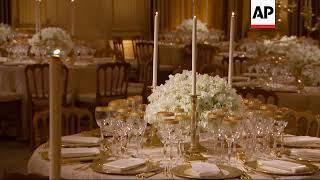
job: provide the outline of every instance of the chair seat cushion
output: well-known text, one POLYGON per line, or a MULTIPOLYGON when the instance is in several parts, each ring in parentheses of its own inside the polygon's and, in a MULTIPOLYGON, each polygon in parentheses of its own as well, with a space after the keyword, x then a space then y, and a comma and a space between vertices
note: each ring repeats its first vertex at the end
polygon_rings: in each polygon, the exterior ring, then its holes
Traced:
POLYGON ((22 99, 22 95, 21 94, 13 93, 0 93, 0 102, 6 102, 17 101, 22 99))
POLYGON ((143 92, 144 84, 142 83, 129 83, 128 86, 128 94, 129 96, 134 95, 141 95, 143 92))

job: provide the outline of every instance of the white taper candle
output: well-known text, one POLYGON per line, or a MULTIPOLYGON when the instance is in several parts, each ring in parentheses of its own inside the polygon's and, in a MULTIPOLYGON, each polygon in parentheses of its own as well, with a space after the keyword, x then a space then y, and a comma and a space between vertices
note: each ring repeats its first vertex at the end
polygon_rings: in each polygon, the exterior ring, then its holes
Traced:
POLYGON ((192 95, 196 95, 196 75, 197 55, 197 17, 195 16, 193 17, 193 21, 192 38, 192 95))
POLYGON ((152 86, 154 89, 157 85, 157 81, 158 67, 158 37, 159 23, 159 19, 158 15, 159 16, 158 12, 155 13, 154 22, 154 43, 153 60, 153 79, 152 86))
POLYGON ((50 125, 49 148, 49 156, 50 161, 49 178, 55 180, 60 179, 61 165, 61 115, 62 97, 60 85, 61 85, 61 75, 60 77, 61 71, 62 63, 59 57, 60 53, 60 50, 55 50, 54 55, 51 60, 50 65, 49 71, 50 95, 49 103, 50 107, 50 125))
POLYGON ((71 36, 74 36, 75 30, 75 0, 71 0, 71 25, 70 29, 71 33, 71 36))
POLYGON ((41 0, 35 0, 35 27, 36 33, 40 32, 41 28, 41 0))
POLYGON ((235 14, 236 13, 232 12, 230 23, 230 35, 229 52, 229 58, 228 75, 228 83, 231 87, 232 85, 232 81, 233 65, 233 52, 234 48, 233 46, 234 38, 235 18, 235 14))

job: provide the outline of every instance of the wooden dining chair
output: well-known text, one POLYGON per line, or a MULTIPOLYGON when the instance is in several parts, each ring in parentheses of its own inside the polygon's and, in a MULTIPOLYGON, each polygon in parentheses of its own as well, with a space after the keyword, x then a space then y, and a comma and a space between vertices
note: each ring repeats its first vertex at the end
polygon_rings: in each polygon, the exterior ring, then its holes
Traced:
POLYGON ((122 38, 118 37, 114 37, 116 38, 113 38, 113 43, 114 49, 113 47, 114 53, 116 60, 123 61, 125 60, 124 49, 123 42, 122 38))
MULTIPOLYGON (((206 73, 203 71, 208 71, 207 67, 212 67, 214 66, 210 66, 215 63, 214 61, 214 57, 215 57, 218 51, 216 47, 208 44, 197 44, 197 72, 202 73, 206 73)), ((179 66, 175 72, 178 73, 178 72, 182 72, 182 70, 186 69, 190 70, 191 69, 192 53, 192 45, 190 44, 184 46, 184 58, 185 62, 184 64, 179 66)), ((219 65, 218 65, 214 67, 216 67, 220 69, 219 65)))
POLYGON ((130 64, 122 62, 119 62, 115 63, 108 63, 99 65, 97 69, 97 78, 96 101, 97 101, 96 105, 106 105, 109 101, 114 99, 125 98, 127 97, 128 79, 128 74, 130 66, 130 64))
POLYGON ((297 123, 298 131, 298 135, 304 135, 308 136, 319 137, 319 121, 315 115, 310 112, 298 112, 297 117, 297 123))
MULTIPOLYGON (((236 56, 233 59, 233 75, 237 76, 242 74, 246 72, 248 72, 247 68, 250 59, 248 57, 236 56)), ((230 57, 224 57, 222 60, 222 66, 225 70, 225 76, 229 75, 228 74, 229 58, 230 57)))
POLYGON ((140 36, 134 36, 132 39, 133 54, 135 59, 138 59, 138 53, 137 50, 138 52, 137 47, 137 43, 142 42, 143 38, 140 36))
MULTIPOLYGON (((49 65, 47 64, 35 64, 31 65, 27 65, 25 69, 26 86, 27 92, 27 96, 31 114, 29 118, 31 122, 31 118, 32 119, 35 112, 45 110, 49 108, 49 65)), ((61 90, 62 105, 66 105, 68 104, 67 97, 68 75, 68 71, 67 67, 63 65, 62 67, 61 82, 61 90)), ((31 135, 31 137, 34 133, 32 132, 34 128, 32 127, 33 123, 30 123, 29 127, 31 135)), ((30 140, 33 140, 32 136, 30 140)), ((31 142, 32 146, 33 142, 31 142)))
MULTIPOLYGON (((28 99, 32 102, 33 108, 33 109, 37 110, 38 109, 42 110, 42 106, 46 106, 47 108, 49 101, 49 64, 32 64, 34 65, 30 65, 26 66, 25 73, 28 99)), ((62 101, 63 105, 67 105, 67 96, 68 80, 68 76, 69 72, 67 67, 64 64, 62 67, 61 87, 62 91, 62 101)))
MULTIPOLYGON (((93 116, 92 118, 91 112, 86 109, 82 109, 74 107, 63 107, 62 110, 62 114, 61 118, 62 122, 62 136, 75 134, 88 129, 86 128, 82 128, 85 127, 80 124, 86 121, 93 121, 93 116)), ((50 114, 48 110, 43 110, 45 111, 40 111, 35 113, 33 120, 34 130, 34 138, 35 146, 33 147, 37 147, 41 144, 45 142, 49 139, 49 120, 50 114)), ((92 122, 87 122, 90 123, 92 122)))
MULTIPOLYGON (((148 62, 153 61, 153 50, 154 46, 153 42, 149 41, 144 41, 136 43, 137 52, 137 56, 138 72, 138 82, 143 82, 144 80, 144 75, 143 77, 144 72, 143 71, 145 66, 148 62)), ((159 60, 158 61, 159 63, 159 60)))
POLYGON ((197 71, 200 72, 200 71, 204 65, 211 64, 215 63, 214 62, 214 57, 217 55, 218 49, 214 46, 207 44, 197 44, 197 71))
MULTIPOLYGON (((150 75, 152 79, 152 66, 151 68, 153 61, 153 52, 154 46, 153 42, 149 41, 140 41, 136 43, 137 55, 137 65, 138 63, 137 72, 137 82, 133 83, 129 83, 128 93, 131 95, 141 95, 144 97, 146 96, 147 88, 147 86, 150 86, 149 81, 150 75)), ((158 73, 159 71, 160 60, 158 56, 158 73)))

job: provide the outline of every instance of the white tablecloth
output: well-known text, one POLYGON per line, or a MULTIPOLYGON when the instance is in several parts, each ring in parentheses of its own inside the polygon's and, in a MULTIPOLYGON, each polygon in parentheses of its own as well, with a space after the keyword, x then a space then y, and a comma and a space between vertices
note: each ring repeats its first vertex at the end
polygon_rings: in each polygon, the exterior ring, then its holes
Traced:
MULTIPOLYGON (((61 173, 62 178, 69 179, 137 179, 137 176, 126 176, 110 175, 98 173, 89 168, 82 170, 75 170, 78 168, 85 165, 85 163, 76 163, 63 165, 62 164, 61 173)), ((49 161, 43 159, 39 152, 46 150, 47 146, 45 144, 40 146, 35 150, 33 154, 29 160, 27 170, 28 168, 28 173, 39 174, 37 175, 48 176, 49 174, 49 161)), ((278 177, 265 174, 257 172, 251 172, 251 171, 247 173, 254 179, 272 179, 275 177, 278 179, 307 179, 311 177, 305 176, 282 176, 284 177, 278 176, 278 177)), ((151 157, 151 159, 159 160, 161 157, 161 148, 149 148, 142 151, 151 157)), ((150 179, 166 179, 166 176, 162 173, 156 175, 149 178, 150 179)), ((244 171, 248 171, 244 167, 241 162, 238 162, 236 167, 244 171)), ((180 178, 174 176, 174 179, 182 179, 180 178)), ((319 173, 317 173, 317 178, 320 178, 319 173)), ((320 164, 314 164, 319 166, 320 164)), ((89 163, 86 164, 89 165, 89 163)))

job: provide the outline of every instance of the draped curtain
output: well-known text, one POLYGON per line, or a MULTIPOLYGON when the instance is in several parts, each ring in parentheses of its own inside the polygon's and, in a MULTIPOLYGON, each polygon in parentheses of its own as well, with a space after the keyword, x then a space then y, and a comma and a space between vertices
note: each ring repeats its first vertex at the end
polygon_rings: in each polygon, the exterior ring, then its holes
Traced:
POLYGON ((0 0, 0 23, 11 24, 11 4, 10 0, 0 0))
MULTIPOLYGON (((250 9, 248 8, 244 10, 244 4, 250 5, 250 0, 194 0, 195 4, 195 15, 203 22, 207 23, 209 29, 219 29, 224 31, 227 37, 229 37, 230 16, 233 11, 236 13, 236 19, 237 17, 236 26, 236 38, 239 39, 243 36, 248 29, 249 25, 248 21, 250 16, 250 9)), ((160 32, 174 31, 177 25, 179 25, 184 19, 188 19, 192 18, 193 12, 192 4, 193 6, 193 0, 153 0, 152 14, 158 11, 160 15, 160 32)))

